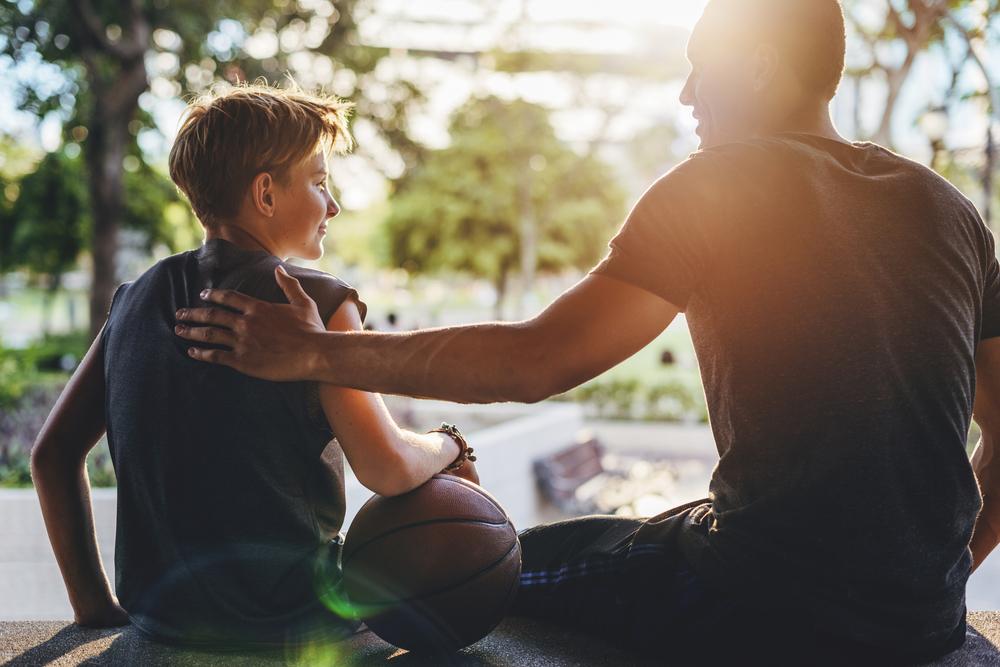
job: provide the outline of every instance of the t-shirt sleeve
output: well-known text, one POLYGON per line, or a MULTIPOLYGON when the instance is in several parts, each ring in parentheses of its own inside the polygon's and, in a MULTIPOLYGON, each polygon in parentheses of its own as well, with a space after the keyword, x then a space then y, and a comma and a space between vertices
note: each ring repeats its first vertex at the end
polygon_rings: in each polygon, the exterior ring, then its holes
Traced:
POLYGON ((982 304, 982 318, 980 340, 1000 336, 1000 266, 996 254, 994 234, 984 225, 984 229, 986 237, 986 250, 982 304))
POLYGON ((110 301, 108 312, 106 313, 106 317, 110 318, 111 314, 115 307, 115 305, 119 298, 124 295, 124 294, 132 283, 132 281, 128 281, 120 284, 115 290, 110 301))
POLYGON ((609 245, 609 253, 590 273, 615 278, 655 294, 684 311, 690 299, 708 270, 711 228, 709 222, 718 206, 711 194, 718 184, 703 153, 694 153, 660 178, 642 195, 609 245))
MULTIPOLYGON (((342 304, 349 299, 355 302, 359 310, 362 323, 366 319, 367 307, 356 289, 339 278, 319 272, 302 272, 286 266, 290 274, 297 278, 305 291, 316 303, 322 320, 325 324, 342 304)), ((305 403, 305 417, 309 425, 318 429, 331 438, 335 436, 323 411, 319 393, 319 384, 315 382, 303 382, 305 403)))
POLYGON ((354 300, 359 310, 362 322, 366 319, 367 311, 367 306, 361 299, 357 290, 347 283, 336 277, 323 274, 306 276, 297 276, 306 292, 316 303, 322 320, 325 324, 346 300, 354 300))

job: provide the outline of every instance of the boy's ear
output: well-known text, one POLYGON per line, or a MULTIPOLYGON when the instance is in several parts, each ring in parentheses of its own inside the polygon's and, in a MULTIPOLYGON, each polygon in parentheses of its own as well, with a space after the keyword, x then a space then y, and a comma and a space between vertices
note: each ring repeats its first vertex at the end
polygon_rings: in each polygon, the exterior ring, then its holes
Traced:
POLYGON ((262 215, 266 217, 272 217, 274 213, 275 202, 274 191, 275 181, 269 172, 263 172, 255 176, 250 186, 250 194, 252 203, 255 209, 262 215))

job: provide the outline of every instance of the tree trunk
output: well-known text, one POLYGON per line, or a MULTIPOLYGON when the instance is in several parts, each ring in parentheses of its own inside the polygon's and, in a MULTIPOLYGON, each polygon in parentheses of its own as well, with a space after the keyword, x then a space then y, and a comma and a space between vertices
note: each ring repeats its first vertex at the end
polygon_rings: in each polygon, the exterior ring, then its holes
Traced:
POLYGON ((90 334, 92 339, 96 337, 104 323, 109 307, 116 281, 116 258, 118 247, 118 232, 124 200, 122 173, 122 161, 124 157, 124 139, 122 130, 114 117, 102 108, 102 103, 98 100, 93 119, 90 124, 86 155, 88 169, 93 226, 91 241, 92 267, 92 280, 90 300, 90 334))
POLYGON ((520 232, 520 292, 517 296, 515 318, 520 319, 523 315, 530 292, 534 285, 538 261, 537 254, 537 225, 532 198, 533 182, 534 178, 532 169, 525 165, 519 186, 520 232))
POLYGON ((993 119, 991 113, 987 124, 985 154, 984 153, 983 190, 983 215, 984 221, 988 227, 992 228, 992 220, 994 181, 994 173, 996 157, 996 148, 993 133, 993 119))
MULTIPOLYGON (((144 61, 140 58, 122 65, 121 74, 114 88, 117 95, 94 95, 94 108, 89 124, 89 135, 85 144, 92 218, 93 222, 91 248, 93 269, 89 313, 89 328, 91 339, 95 338, 104 324, 117 283, 117 255, 119 244, 119 231, 124 209, 124 187, 122 163, 131 139, 128 126, 137 109, 139 95, 148 87, 144 61)), ((92 84, 95 90, 101 90, 101 84, 92 84)))
POLYGON ((879 127, 874 136, 874 142, 890 148, 894 148, 892 123, 896 106, 901 90, 909 75, 913 65, 915 55, 912 50, 908 50, 907 57, 898 69, 886 70, 888 91, 881 121, 879 127))
POLYGON ((499 321, 503 321, 503 306, 507 290, 509 271, 507 265, 502 265, 494 283, 496 294, 496 300, 494 304, 494 320, 499 321))
POLYGON ((131 140, 128 126, 138 108, 138 98, 149 87, 144 57, 150 46, 151 28, 141 0, 130 0, 121 3, 125 18, 125 34, 113 40, 108 34, 106 26, 90 0, 70 0, 69 5, 76 18, 77 35, 82 45, 80 53, 86 67, 89 92, 93 106, 87 119, 89 134, 84 144, 93 226, 91 244, 93 269, 89 311, 89 327, 91 338, 95 338, 103 326, 117 280, 116 261, 118 246, 118 233, 124 208, 123 161, 131 140))

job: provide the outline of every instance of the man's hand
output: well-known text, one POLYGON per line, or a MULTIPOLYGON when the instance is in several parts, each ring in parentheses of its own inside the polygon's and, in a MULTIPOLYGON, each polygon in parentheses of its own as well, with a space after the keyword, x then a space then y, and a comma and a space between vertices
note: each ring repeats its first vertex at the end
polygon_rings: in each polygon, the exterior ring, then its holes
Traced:
POLYGON ((226 350, 189 347, 189 355, 198 360, 225 365, 251 376, 272 381, 308 380, 313 358, 307 351, 315 334, 327 332, 315 302, 305 292, 298 281, 279 265, 275 271, 276 280, 290 302, 286 305, 267 302, 230 290, 207 290, 201 294, 204 300, 225 306, 237 312, 211 307, 178 310, 176 314, 177 321, 202 325, 193 327, 178 323, 174 333, 193 342, 219 344, 230 348, 226 350))

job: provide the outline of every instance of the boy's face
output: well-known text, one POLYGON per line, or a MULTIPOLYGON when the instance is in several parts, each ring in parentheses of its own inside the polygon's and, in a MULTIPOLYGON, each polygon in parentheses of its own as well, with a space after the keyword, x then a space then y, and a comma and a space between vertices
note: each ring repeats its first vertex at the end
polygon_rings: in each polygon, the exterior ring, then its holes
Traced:
POLYGON ((328 189, 328 172, 324 152, 319 151, 288 169, 285 183, 275 183, 275 213, 270 222, 272 238, 281 256, 292 256, 309 260, 322 258, 324 250, 323 239, 327 231, 326 221, 339 213, 340 209, 328 189))

